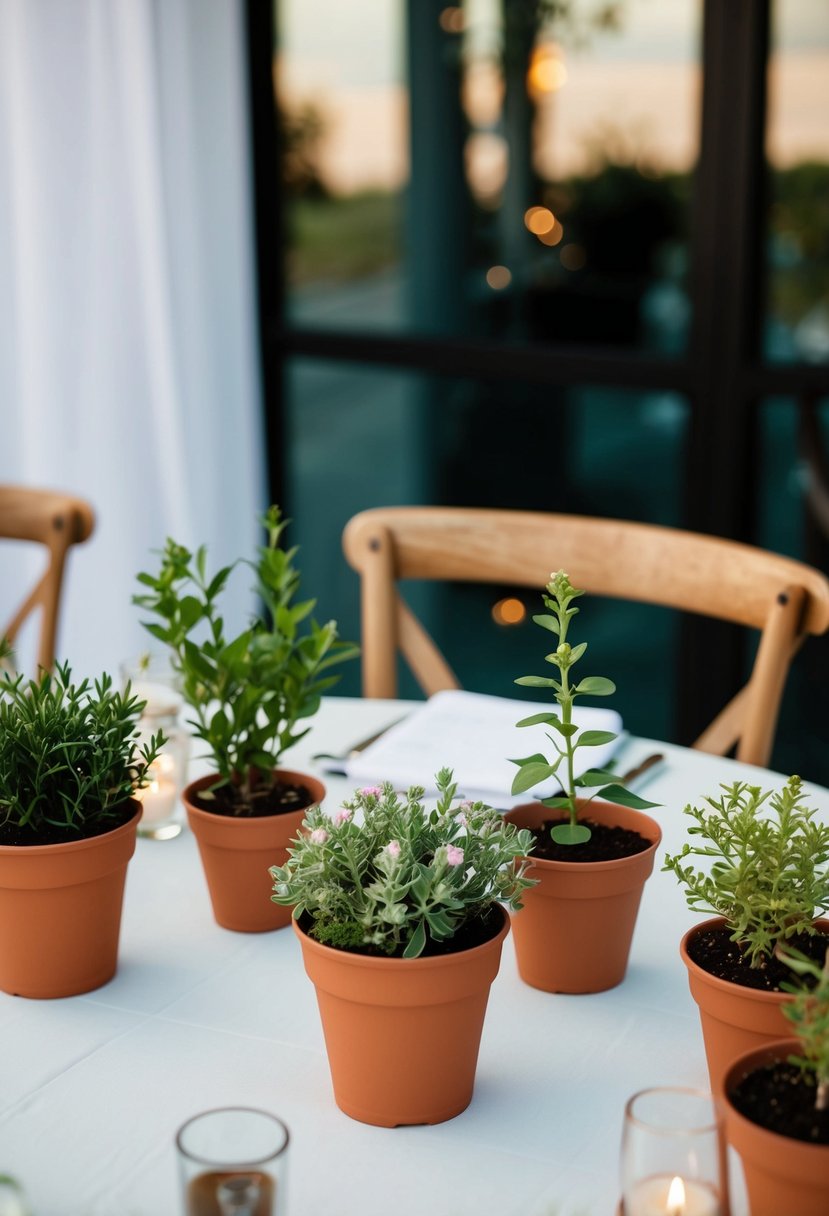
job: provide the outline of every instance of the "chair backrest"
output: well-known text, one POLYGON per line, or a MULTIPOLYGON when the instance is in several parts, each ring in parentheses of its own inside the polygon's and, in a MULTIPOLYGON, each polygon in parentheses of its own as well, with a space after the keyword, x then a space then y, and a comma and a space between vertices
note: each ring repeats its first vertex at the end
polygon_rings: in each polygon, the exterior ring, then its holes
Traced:
POLYGON ((762 634, 750 680, 695 742, 694 747, 724 755, 736 745, 738 758, 752 764, 768 764, 785 680, 792 658, 807 634, 822 634, 829 626, 829 582, 820 572, 797 561, 743 544, 664 527, 615 520, 523 511, 428 507, 370 509, 352 518, 344 529, 343 544, 348 561, 361 577, 363 694, 368 697, 396 697, 396 656, 399 648, 426 695, 460 685, 436 645, 401 597, 396 583, 401 579, 450 580, 543 588, 554 570, 565 569, 574 584, 590 593, 680 609, 759 629, 762 634))
POLYGON ((60 492, 6 485, 0 487, 0 538, 42 544, 48 552, 45 571, 26 596, 4 629, 0 624, 0 635, 13 643, 22 625, 37 608, 41 609, 40 631, 37 652, 37 666, 48 670, 53 666, 65 559, 70 546, 87 540, 94 529, 94 514, 89 504, 83 500, 60 492))

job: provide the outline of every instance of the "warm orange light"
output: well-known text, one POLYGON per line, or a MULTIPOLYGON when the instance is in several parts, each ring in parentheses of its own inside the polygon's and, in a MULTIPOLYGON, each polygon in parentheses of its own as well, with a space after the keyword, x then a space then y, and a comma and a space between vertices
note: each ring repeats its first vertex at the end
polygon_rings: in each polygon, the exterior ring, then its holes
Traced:
POLYGON ((486 275, 486 281, 490 288, 494 290, 502 290, 509 285, 512 279, 512 275, 510 271, 506 266, 500 265, 496 265, 489 268, 486 275))
POLYGON ((464 28, 464 14, 462 8, 458 6, 449 6, 441 11, 439 18, 439 24, 444 31, 450 33, 461 33, 464 28))
POLYGON ((557 219, 552 228, 547 232, 538 235, 538 240, 546 246, 551 247, 558 245, 562 239, 564 234, 563 226, 557 219))
POLYGON ((527 87, 530 94, 536 96, 552 93, 561 88, 567 79, 567 70, 558 47, 552 44, 542 44, 533 50, 527 74, 527 87))
POLYGON ((536 236, 542 236, 552 231, 557 223, 555 216, 548 208, 540 206, 534 206, 525 211, 524 222, 527 229, 536 236))
POLYGON ((667 1216, 681 1216, 685 1213, 686 1199, 686 1195, 684 1185, 681 1177, 675 1175, 670 1185, 667 1201, 667 1216))
POLYGON ((495 603, 491 610, 493 619, 498 625, 509 626, 520 624, 526 617, 526 609, 522 601, 513 597, 507 597, 495 603))
POLYGON ((586 263, 586 252, 579 244, 568 244, 563 247, 560 253, 560 260, 563 267, 568 270, 574 271, 583 268, 586 263))

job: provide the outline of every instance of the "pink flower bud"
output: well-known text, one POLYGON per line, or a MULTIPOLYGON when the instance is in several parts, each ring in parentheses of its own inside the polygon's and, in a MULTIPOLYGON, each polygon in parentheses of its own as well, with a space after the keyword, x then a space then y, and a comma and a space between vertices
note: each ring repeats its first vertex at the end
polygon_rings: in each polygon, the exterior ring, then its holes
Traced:
POLYGON ((371 796, 380 797, 382 794, 382 789, 377 786, 367 786, 360 789, 359 792, 362 796, 367 797, 371 796))
POLYGON ((386 847, 386 851, 389 856, 396 859, 400 856, 401 850, 401 846, 397 840, 390 841, 386 847))
POLYGON ((352 819, 353 813, 350 809, 342 808, 337 811, 334 820, 335 824, 339 825, 347 822, 352 819))
POLYGON ((310 834, 309 839, 314 844, 323 845, 329 838, 329 834, 325 829, 320 827, 313 830, 310 834))
POLYGON ((449 844, 446 847, 446 857, 448 865, 453 867, 462 863, 464 859, 464 853, 463 849, 449 844))

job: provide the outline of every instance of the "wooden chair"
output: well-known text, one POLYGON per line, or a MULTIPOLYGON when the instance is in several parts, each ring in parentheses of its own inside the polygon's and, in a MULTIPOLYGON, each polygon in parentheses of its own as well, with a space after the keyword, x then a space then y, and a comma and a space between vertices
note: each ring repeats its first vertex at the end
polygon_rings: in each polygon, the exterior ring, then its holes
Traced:
POLYGON ((37 608, 41 609, 40 631, 37 652, 37 666, 48 670, 53 666, 65 559, 70 546, 88 540, 94 528, 94 514, 88 503, 71 495, 52 491, 6 485, 0 487, 0 539, 39 543, 47 549, 47 563, 45 571, 14 614, 4 630, 0 625, 0 637, 13 642, 23 624, 37 608))
POLYGON ((552 572, 563 568, 574 584, 588 592, 627 600, 662 605, 757 628, 762 634, 750 680, 694 743, 696 748, 724 756, 736 745, 737 759, 764 766, 769 760, 784 685, 792 658, 807 635, 822 634, 829 626, 829 581, 815 569, 794 560, 739 543, 663 527, 606 519, 509 510, 413 507, 368 510, 349 520, 342 537, 346 558, 361 577, 363 694, 368 697, 396 697, 396 655, 399 648, 426 695, 460 684, 428 633, 400 596, 396 583, 401 579, 450 580, 543 588, 552 572))

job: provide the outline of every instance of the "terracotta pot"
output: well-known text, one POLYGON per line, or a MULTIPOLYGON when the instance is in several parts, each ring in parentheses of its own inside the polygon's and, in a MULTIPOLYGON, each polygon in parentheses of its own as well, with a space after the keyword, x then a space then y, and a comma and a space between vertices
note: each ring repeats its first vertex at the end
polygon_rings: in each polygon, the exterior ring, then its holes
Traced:
MULTIPOLYGON (((712 1091, 721 1095, 726 1071, 734 1059, 746 1052, 783 1038, 792 1032, 782 1012, 782 1005, 792 998, 786 993, 755 990, 717 978, 706 971, 689 957, 688 945, 695 936, 709 929, 724 926, 727 922, 722 918, 711 918, 692 928, 683 937, 680 944, 680 953, 688 972, 690 992, 698 1006, 712 1091)), ((829 933, 829 921, 820 920, 815 923, 829 933)))
POLYGON ((126 824, 100 835, 64 843, 35 846, 0 846, 0 988, 9 994, 35 998, 67 997, 94 990, 109 981, 116 972, 121 913, 127 865, 135 850, 137 826, 142 809, 136 801, 134 815, 126 824))
POLYGON ((286 770, 276 770, 282 782, 305 785, 313 796, 304 808, 282 814, 251 818, 220 815, 198 808, 193 801, 193 796, 218 780, 214 773, 188 785, 182 795, 190 827, 197 841, 215 918, 220 927, 243 932, 263 932, 285 927, 291 919, 291 908, 272 903, 273 882, 268 871, 271 866, 284 864, 288 856, 287 847, 298 833, 308 808, 321 802, 325 795, 325 786, 313 776, 286 770))
MULTIPOLYGON (((527 874, 539 883, 522 894, 523 909, 511 916, 519 974, 527 984, 545 991, 578 994, 600 992, 616 986, 624 979, 643 886, 653 869, 654 855, 661 839, 661 830, 654 818, 615 804, 591 802, 584 816, 600 824, 618 826, 637 832, 651 842, 646 851, 613 861, 580 863, 531 858, 527 874)), ((538 802, 515 807, 504 818, 520 828, 536 828, 556 814, 538 802)))
POLYGON ((372 957, 333 949, 314 941, 293 921, 302 949, 305 968, 316 989, 336 1103, 349 1117, 381 1127, 440 1123, 461 1113, 471 1102, 481 1034, 490 988, 499 968, 502 943, 509 930, 509 920, 502 908, 503 926, 497 935, 480 946, 437 957, 408 960, 372 957))
POLYGON ((757 1068, 781 1059, 798 1050, 797 1040, 778 1040, 740 1055, 731 1062, 724 1075, 725 1097, 723 1103, 726 1139, 739 1155, 742 1161, 751 1216, 825 1216, 829 1209, 829 1146, 812 1144, 787 1137, 760 1127, 735 1110, 727 1095, 740 1081, 757 1068))

